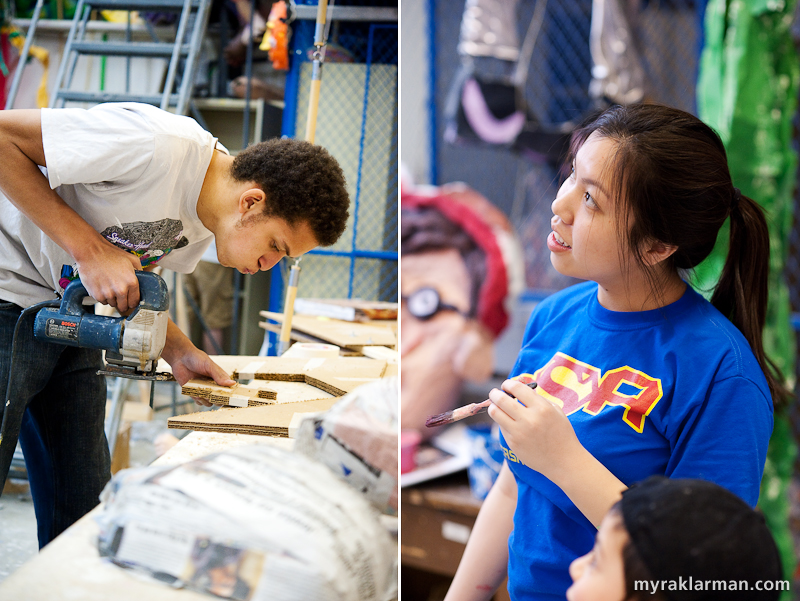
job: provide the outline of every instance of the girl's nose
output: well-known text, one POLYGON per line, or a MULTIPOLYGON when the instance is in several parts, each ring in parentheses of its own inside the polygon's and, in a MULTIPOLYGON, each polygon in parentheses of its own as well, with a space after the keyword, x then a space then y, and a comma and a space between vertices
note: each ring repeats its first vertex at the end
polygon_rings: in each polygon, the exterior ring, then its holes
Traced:
POLYGON ((570 200, 569 187, 568 189, 569 182, 565 182, 554 199, 551 204, 551 209, 554 215, 560 218, 566 224, 571 224, 573 219, 573 214, 569 200, 570 200))

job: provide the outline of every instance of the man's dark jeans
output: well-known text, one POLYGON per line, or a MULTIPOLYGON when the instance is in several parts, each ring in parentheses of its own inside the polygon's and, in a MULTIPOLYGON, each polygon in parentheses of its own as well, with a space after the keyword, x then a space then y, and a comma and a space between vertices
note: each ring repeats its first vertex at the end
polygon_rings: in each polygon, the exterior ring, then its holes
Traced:
MULTIPOLYGON (((37 340, 33 335, 34 313, 27 315, 19 330, 14 368, 15 392, 13 402, 30 401, 22 423, 20 441, 25 459, 38 528, 39 544, 41 548, 98 504, 100 493, 110 477, 110 457, 104 430, 106 387, 105 378, 95 374, 102 365, 101 351, 71 347, 37 340)), ((0 301, 0 391, 6 395, 11 366, 12 340, 15 326, 22 309, 14 304, 0 301)))

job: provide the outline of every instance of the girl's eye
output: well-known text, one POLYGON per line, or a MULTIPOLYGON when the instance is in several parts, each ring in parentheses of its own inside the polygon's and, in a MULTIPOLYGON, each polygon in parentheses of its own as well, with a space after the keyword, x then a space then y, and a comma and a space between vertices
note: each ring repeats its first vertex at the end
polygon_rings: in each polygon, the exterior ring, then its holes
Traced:
POLYGON ((584 195, 585 200, 588 205, 592 208, 597 208, 597 205, 589 192, 587 190, 584 195))

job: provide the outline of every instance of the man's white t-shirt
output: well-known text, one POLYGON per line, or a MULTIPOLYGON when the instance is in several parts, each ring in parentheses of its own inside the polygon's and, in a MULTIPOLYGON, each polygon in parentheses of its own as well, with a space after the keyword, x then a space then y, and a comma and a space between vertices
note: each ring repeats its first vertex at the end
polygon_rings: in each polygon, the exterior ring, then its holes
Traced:
MULTIPOLYGON (((143 266, 157 264, 182 273, 190 273, 214 237, 197 216, 197 202, 215 147, 228 152, 191 118, 174 115, 146 104, 128 103, 100 104, 90 109, 41 109, 42 137, 49 184, 87 222, 113 244, 138 256, 143 266)), ((25 307, 44 300, 53 299, 74 276, 75 260, 56 244, 0 194, 0 299, 25 307)))

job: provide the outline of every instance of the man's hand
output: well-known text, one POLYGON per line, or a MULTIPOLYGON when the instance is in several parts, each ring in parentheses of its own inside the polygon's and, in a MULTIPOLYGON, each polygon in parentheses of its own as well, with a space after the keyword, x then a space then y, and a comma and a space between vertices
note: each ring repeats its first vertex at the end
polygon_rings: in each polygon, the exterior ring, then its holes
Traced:
POLYGON ((90 296, 99 302, 114 307, 122 314, 138 305, 140 300, 139 284, 134 271, 143 269, 138 257, 122 250, 104 240, 97 252, 81 261, 77 261, 78 273, 82 283, 90 296))
MULTIPOLYGON (((223 386, 232 386, 237 383, 222 368, 211 360, 207 354, 195 347, 185 334, 170 319, 168 326, 166 344, 161 356, 172 366, 173 375, 178 382, 182 386, 191 379, 200 376, 207 376, 212 378, 216 384, 223 386)), ((198 405, 211 406, 210 402, 196 397, 192 397, 198 405)))
MULTIPOLYGON (((216 384, 223 386, 232 386, 237 383, 230 378, 229 374, 222 369, 218 364, 214 363, 206 353, 194 347, 186 351, 171 364, 173 375, 181 386, 192 379, 201 376, 207 376, 212 378, 216 384)), ((197 405, 212 406, 209 401, 196 397, 192 397, 197 405)))

